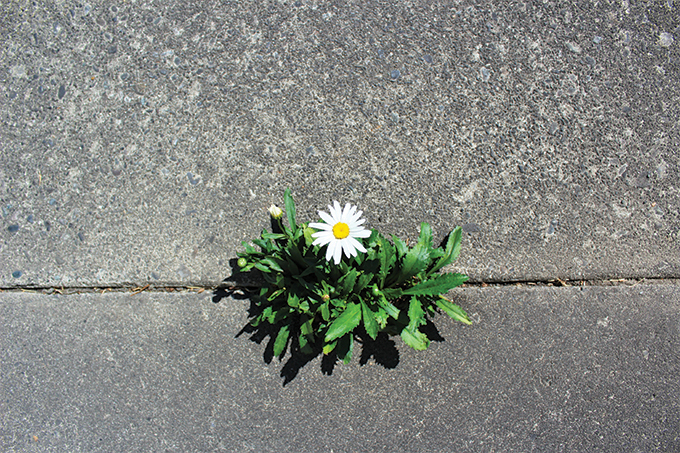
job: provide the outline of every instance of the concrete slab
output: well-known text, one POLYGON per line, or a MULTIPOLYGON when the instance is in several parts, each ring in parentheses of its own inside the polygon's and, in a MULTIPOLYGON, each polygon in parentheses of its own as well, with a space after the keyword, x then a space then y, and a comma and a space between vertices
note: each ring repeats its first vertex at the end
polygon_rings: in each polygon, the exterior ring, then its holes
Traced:
POLYGON ((431 222, 440 238, 456 225, 463 225, 467 235, 459 268, 477 280, 680 276, 680 151, 680 16, 677 2, 592 2, 587 5, 526 2, 406 3, 359 2, 318 4, 314 2, 89 2, 9 2, 1 10, 0 89, 0 285, 77 286, 215 284, 230 274, 228 263, 241 244, 267 225, 266 208, 290 186, 299 203, 300 218, 310 220, 333 199, 358 203, 365 211, 369 226, 413 240, 421 221, 431 222))
POLYGON ((453 294, 476 322, 468 328, 441 316, 434 321, 444 341, 434 342, 427 351, 419 353, 386 340, 362 366, 356 357, 349 366, 337 365, 329 376, 322 374, 320 357, 297 370, 288 363, 264 363, 265 345, 251 342, 246 335, 235 338, 246 320, 247 301, 224 298, 215 304, 210 294, 118 293, 55 296, 10 292, 0 293, 0 357, 0 442, 3 451, 229 451, 285 452, 314 451, 409 451, 678 451, 680 447, 680 383, 680 286, 639 286, 631 287, 536 288, 468 288, 453 294), (282 368, 291 379, 283 387, 282 368))

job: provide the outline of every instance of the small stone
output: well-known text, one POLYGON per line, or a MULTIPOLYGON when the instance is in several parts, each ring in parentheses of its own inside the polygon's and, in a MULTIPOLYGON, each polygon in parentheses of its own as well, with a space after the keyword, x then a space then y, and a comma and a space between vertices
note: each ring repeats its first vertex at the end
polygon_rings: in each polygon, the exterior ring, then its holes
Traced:
POLYGON ((484 82, 488 82, 490 78, 490 72, 488 68, 482 67, 480 71, 481 73, 481 77, 484 82))
POLYGON ((659 44, 663 47, 669 47, 673 44, 674 38, 672 34, 666 32, 662 32, 659 36, 659 44))
POLYGON ((18 231, 19 230, 19 226, 15 224, 14 225, 10 225, 7 229, 10 233, 14 233, 18 231))
POLYGON ((423 60, 428 63, 430 64, 434 61, 431 55, 427 54, 424 55, 423 56, 423 60))
POLYGON ((19 278, 23 275, 22 271, 17 270, 12 273, 12 276, 15 278, 19 278))
POLYGON ((566 45, 569 50, 575 53, 581 53, 582 51, 581 47, 578 44, 570 42, 566 42, 566 45))
POLYGON ((120 176, 121 172, 121 170, 119 169, 112 169, 112 174, 115 176, 120 176))
POLYGON ((110 46, 108 49, 108 53, 110 54, 114 54, 117 53, 117 48, 114 44, 114 46, 110 46))
POLYGON ((34 217, 31 213, 30 215, 28 215, 26 220, 27 220, 28 223, 33 224, 34 222, 34 217))
POLYGON ((390 73, 391 78, 394 80, 398 79, 400 76, 400 71, 396 69, 394 71, 393 69, 390 73))
POLYGON ((600 36, 596 36, 593 38, 593 42, 596 44, 600 44, 603 40, 604 39, 600 36))
POLYGON ((58 98, 61 99, 64 97, 66 91, 64 85, 61 85, 58 90, 58 98))

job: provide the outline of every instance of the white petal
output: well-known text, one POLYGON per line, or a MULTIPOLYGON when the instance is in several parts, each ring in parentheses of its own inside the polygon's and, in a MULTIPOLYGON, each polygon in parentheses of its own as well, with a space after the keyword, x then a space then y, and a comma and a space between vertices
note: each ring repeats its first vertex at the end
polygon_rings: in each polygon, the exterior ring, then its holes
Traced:
POLYGON ((327 248, 326 255, 326 261, 330 261, 333 256, 335 252, 336 247, 339 246, 338 241, 332 240, 329 244, 327 248))
POLYGON ((340 205, 338 201, 334 201, 335 214, 332 214, 334 221, 334 223, 341 221, 342 215, 342 210, 340 205))
POLYGON ((342 212, 342 221, 345 223, 347 223, 349 219, 349 212, 351 208, 351 205, 348 203, 347 202, 342 212))
POLYGON ((365 238, 369 237, 371 235, 371 231, 362 228, 354 231, 351 231, 350 236, 354 237, 365 238))
POLYGON ((326 223, 309 223, 309 227, 314 229, 321 230, 332 230, 333 226, 326 223))
POLYGON ((353 222, 348 223, 348 225, 350 228, 350 230, 355 229, 356 229, 366 221, 366 219, 361 219, 361 220, 353 222))
POLYGON ((321 234, 319 234, 315 240, 312 245, 320 245, 322 246, 331 242, 334 238, 334 236, 330 233, 324 232, 321 234))
POLYGON ((353 238, 354 237, 348 237, 349 241, 355 249, 363 253, 366 253, 367 251, 360 242, 353 238))
POLYGON ((328 215, 326 212, 320 211, 319 210, 319 215, 322 219, 322 220, 328 224, 332 227, 335 223, 337 223, 332 215, 328 215))
POLYGON ((342 247, 347 258, 349 258, 353 255, 356 255, 356 252, 350 241, 346 240, 342 240, 344 241, 341 241, 342 247))
POLYGON ((340 241, 335 241, 336 246, 333 255, 336 266, 340 263, 342 256, 342 247, 340 241))
POLYGON ((360 218, 363 213, 361 210, 356 213, 352 215, 351 220, 351 221, 355 222, 360 218))

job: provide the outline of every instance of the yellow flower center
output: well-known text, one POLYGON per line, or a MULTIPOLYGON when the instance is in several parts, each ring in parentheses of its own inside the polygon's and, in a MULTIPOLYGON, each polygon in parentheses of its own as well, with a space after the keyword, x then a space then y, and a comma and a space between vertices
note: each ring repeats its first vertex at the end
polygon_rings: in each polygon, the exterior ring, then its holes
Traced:
POLYGON ((349 226, 345 223, 341 222, 337 222, 333 227, 333 235, 334 235, 336 239, 343 239, 349 236, 349 231, 350 233, 349 226))

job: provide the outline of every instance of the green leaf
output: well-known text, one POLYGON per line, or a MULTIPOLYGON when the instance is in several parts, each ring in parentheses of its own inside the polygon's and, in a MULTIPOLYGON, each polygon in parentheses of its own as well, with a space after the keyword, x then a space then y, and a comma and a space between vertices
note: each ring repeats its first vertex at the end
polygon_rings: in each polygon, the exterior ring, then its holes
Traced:
POLYGON ((330 354, 335 348, 338 342, 337 343, 337 340, 330 343, 325 344, 323 348, 323 354, 326 355, 330 354))
POLYGON ((380 287, 383 287, 386 278, 389 274, 390 269, 393 267, 396 261, 396 256, 394 247, 390 243, 387 239, 381 235, 378 237, 379 251, 380 269, 379 273, 380 283, 380 287))
POLYGON ((472 322, 464 310, 457 305, 440 295, 440 298, 436 301, 436 305, 449 315, 453 319, 468 325, 472 325, 472 322))
POLYGON ((378 323, 376 320, 376 313, 372 311, 370 307, 362 299, 361 303, 362 309, 362 318, 364 323, 364 327, 368 335, 374 340, 377 338, 378 330, 379 330, 378 323))
POLYGON ((397 252, 398 258, 400 258, 404 256, 408 251, 408 246, 401 239, 394 235, 392 235, 394 246, 397 252))
POLYGON ((430 275, 445 266, 456 260, 460 253, 461 249, 461 240, 462 230, 460 226, 457 226, 449 235, 445 247, 444 255, 438 260, 432 269, 427 273, 430 275))
POLYGON ((417 330, 411 330, 406 328, 401 331, 401 336, 404 342, 409 346, 416 350, 425 350, 429 345, 430 341, 425 334, 417 330))
POLYGON ((398 288, 387 288, 382 291, 385 297, 389 299, 395 299, 400 297, 403 293, 402 289, 398 288))
POLYGON ((319 308, 323 320, 327 322, 330 320, 330 314, 329 303, 327 300, 326 302, 322 304, 319 308))
POLYGON ((256 254, 258 253, 256 249, 251 245, 248 243, 244 241, 242 244, 248 254, 256 254))
POLYGON ((356 327, 358 326, 361 320, 361 305, 354 303, 348 303, 343 313, 335 319, 328 329, 325 336, 325 341, 328 342, 332 341, 352 331, 356 327))
POLYGON ((421 225, 418 243, 426 247, 428 250, 432 248, 432 244, 433 236, 431 226, 426 222, 422 222, 421 225))
POLYGON ((305 315, 301 316, 301 321, 300 330, 303 335, 314 338, 313 337, 314 333, 313 326, 313 318, 309 318, 305 315))
POLYGON ((295 293, 291 292, 290 292, 288 296, 287 303, 290 307, 295 308, 299 306, 300 299, 299 298, 295 293))
POLYGON ((363 274, 358 277, 358 278, 357 282, 354 288, 354 292, 358 294, 361 293, 362 290, 368 286, 373 276, 370 274, 363 274))
POLYGON ((403 291, 403 295, 437 295, 445 293, 451 289, 456 287, 468 280, 468 276, 466 275, 455 273, 448 273, 434 276, 427 280, 403 291))
POLYGON ((353 292, 357 278, 358 274, 357 270, 352 268, 341 278, 339 282, 342 286, 342 294, 350 294, 353 292))
POLYGON ((400 310, 396 308, 393 304, 383 297, 378 300, 378 304, 384 309, 387 314, 395 319, 399 317, 400 310))
POLYGON ((259 270, 266 273, 270 273, 271 271, 272 270, 268 267, 258 262, 253 264, 254 267, 259 270))
POLYGON ((262 239, 269 240, 275 240, 282 239, 286 238, 286 235, 278 233, 271 233, 264 231, 261 235, 262 239))
POLYGON ((398 275, 397 283, 401 283, 406 281, 420 272, 426 269, 430 262, 430 255, 427 246, 419 242, 412 249, 408 251, 403 260, 399 276, 398 275))
POLYGON ((281 288, 276 290, 267 298, 268 301, 272 301, 275 299, 285 291, 285 288, 281 288))
POLYGON ((283 272, 283 270, 279 263, 274 258, 270 257, 266 257, 259 262, 268 266, 273 270, 277 272, 283 272))
POLYGON ((287 325, 283 325, 279 331, 275 341, 273 351, 275 356, 281 356, 287 344, 290 332, 289 329, 289 325, 285 324, 287 325))
POLYGON ((426 323, 424 310, 423 310, 421 301, 416 297, 412 297, 410 302, 408 314, 409 318, 409 323, 407 327, 415 331, 420 325, 424 325, 426 323))
POLYGON ((296 214, 294 201, 291 195, 291 191, 288 187, 284 192, 284 200, 286 215, 288 220, 289 226, 294 235, 297 230, 297 226, 295 218, 296 214))

